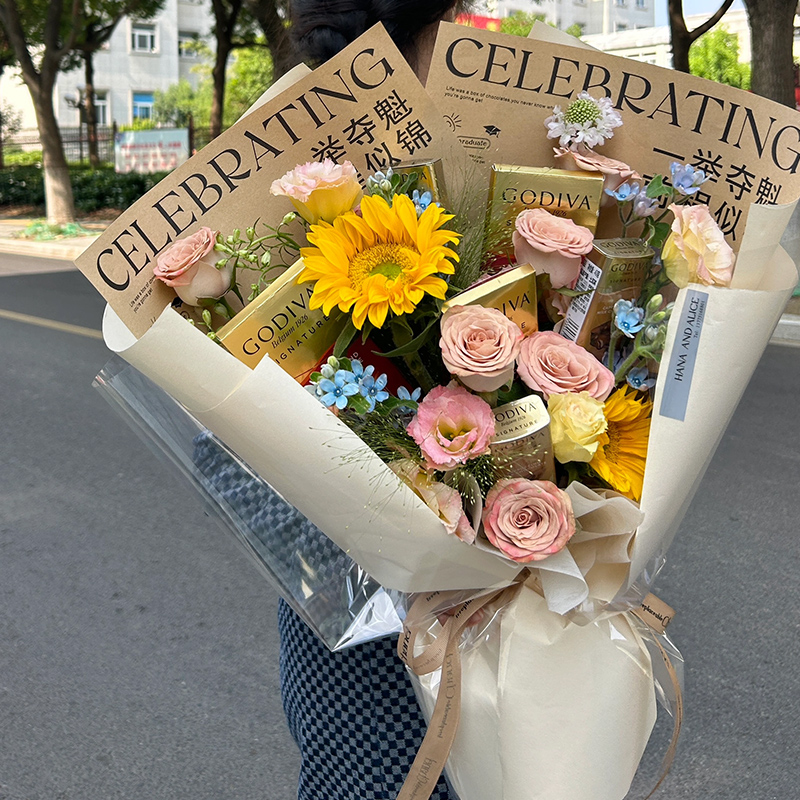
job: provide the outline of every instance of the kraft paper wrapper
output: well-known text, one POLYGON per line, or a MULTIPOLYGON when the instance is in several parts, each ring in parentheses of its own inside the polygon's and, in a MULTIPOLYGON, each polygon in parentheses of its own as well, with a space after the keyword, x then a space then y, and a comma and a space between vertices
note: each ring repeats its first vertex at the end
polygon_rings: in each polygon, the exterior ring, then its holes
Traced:
POLYGON ((655 554, 669 546, 676 532, 798 280, 797 267, 778 243, 797 203, 782 206, 751 206, 731 288, 691 286, 679 292, 668 330, 668 336, 656 389, 641 508, 645 516, 634 541, 630 577, 631 583, 655 554), (668 364, 679 333, 679 320, 690 288, 702 290, 709 295, 685 418, 681 421, 662 416, 659 411, 668 364))
POLYGON ((138 341, 108 306, 103 327, 107 345, 185 405, 189 410, 382 585, 411 593, 432 589, 479 588, 509 584, 521 568, 493 554, 480 551, 447 534, 438 518, 366 447, 360 439, 276 364, 266 357, 251 371, 169 308, 138 341))
MULTIPOLYGON (((461 722, 447 766, 448 777, 462 800, 622 800, 627 792, 656 720, 656 707, 650 658, 641 639, 624 614, 580 628, 547 609, 544 598, 525 587, 490 629, 489 638, 463 655, 461 722)), ((432 714, 440 672, 412 678, 426 718, 432 714)))

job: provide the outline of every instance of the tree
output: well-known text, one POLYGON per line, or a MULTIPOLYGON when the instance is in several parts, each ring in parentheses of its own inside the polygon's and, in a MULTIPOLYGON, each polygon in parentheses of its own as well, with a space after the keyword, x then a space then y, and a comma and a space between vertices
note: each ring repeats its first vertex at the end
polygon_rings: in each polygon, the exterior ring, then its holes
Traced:
POLYGON ((288 0, 244 0, 251 15, 258 23, 264 35, 265 44, 269 51, 273 67, 273 79, 277 79, 301 61, 300 56, 291 38, 287 20, 288 14, 288 0))
POLYGON ((751 36, 752 91, 758 94, 794 108, 795 107, 793 65, 793 52, 794 18, 797 6, 797 0, 745 0, 751 36))
POLYGON ((256 31, 256 20, 243 5, 243 0, 211 0, 214 17, 213 33, 215 38, 215 46, 214 63, 212 69, 212 81, 213 89, 210 124, 212 139, 222 132, 225 102, 226 78, 228 59, 233 51, 240 48, 258 46, 256 31))
POLYGON ((683 0, 668 0, 668 10, 671 38, 673 62, 673 67, 677 70, 690 73, 689 54, 692 43, 709 31, 717 24, 732 4, 734 0, 724 0, 722 4, 711 17, 692 31, 689 31, 684 17, 683 0))
POLYGON ((94 169, 100 166, 98 150, 97 119, 95 101, 93 56, 110 38, 117 25, 123 17, 129 16, 135 19, 149 19, 156 15, 164 5, 165 0, 81 0, 79 7, 79 17, 74 20, 74 25, 79 32, 75 48, 80 54, 84 63, 85 84, 82 101, 85 121, 87 126, 89 159, 90 164, 94 169))
POLYGON ((233 61, 228 71, 225 114, 225 124, 229 126, 239 119, 273 82, 273 65, 270 52, 265 46, 250 48, 244 48, 236 51, 233 61))
POLYGON ((750 88, 750 65, 739 61, 739 53, 738 36, 730 33, 722 26, 705 34, 692 44, 689 55, 691 74, 746 90, 750 88))
POLYGON ((527 37, 536 21, 545 21, 545 14, 518 11, 506 17, 501 20, 500 31, 507 34, 518 35, 527 37))
POLYGON ((20 69, 22 78, 31 94, 43 153, 43 165, 45 196, 48 223, 58 225, 74 222, 75 217, 74 202, 69 173, 60 133, 53 106, 53 89, 58 72, 74 57, 74 49, 79 31, 74 23, 79 16, 80 0, 73 0, 68 4, 63 0, 0 0, 0 21, 20 69))
POLYGON ((212 89, 210 75, 206 75, 200 82, 198 88, 194 89, 187 79, 182 79, 176 84, 172 85, 163 91, 157 90, 154 94, 153 119, 156 124, 166 124, 178 127, 187 127, 191 116, 197 125, 204 127, 209 126, 212 89))

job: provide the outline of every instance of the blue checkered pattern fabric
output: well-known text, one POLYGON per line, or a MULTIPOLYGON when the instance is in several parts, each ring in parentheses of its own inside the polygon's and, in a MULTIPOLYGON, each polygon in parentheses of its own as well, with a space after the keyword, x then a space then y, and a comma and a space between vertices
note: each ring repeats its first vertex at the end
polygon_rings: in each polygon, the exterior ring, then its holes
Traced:
MULTIPOLYGON (((425 725, 405 669, 397 654, 395 639, 384 639, 335 653, 330 652, 282 599, 278 614, 280 638, 280 673, 284 709, 290 729, 302 755, 297 800, 395 800, 423 738, 425 725)), ((432 800, 451 800, 445 781, 441 777, 431 796, 432 800)))

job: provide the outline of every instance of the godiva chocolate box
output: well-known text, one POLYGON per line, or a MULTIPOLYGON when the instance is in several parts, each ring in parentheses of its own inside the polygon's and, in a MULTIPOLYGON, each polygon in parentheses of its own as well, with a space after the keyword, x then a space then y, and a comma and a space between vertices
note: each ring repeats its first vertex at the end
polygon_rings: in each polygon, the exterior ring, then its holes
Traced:
POLYGON ((578 343, 600 359, 608 349, 614 305, 619 299, 637 300, 650 269, 654 255, 653 249, 638 239, 627 238, 623 239, 595 239, 593 250, 584 257, 576 286, 577 290, 585 293, 574 298, 571 302, 560 332, 562 336, 578 343))
POLYGON ((303 268, 303 261, 298 261, 278 277, 257 297, 216 333, 220 341, 234 356, 253 369, 267 355, 300 383, 304 382, 334 343, 347 319, 336 311, 327 318, 320 309, 310 309, 309 303, 313 290, 313 282, 297 283, 297 278, 303 268))
POLYGON ((515 229, 515 220, 519 213, 527 209, 542 208, 556 216, 570 219, 595 233, 603 192, 603 176, 598 173, 547 168, 537 168, 498 164, 491 167, 490 188, 486 223, 487 241, 491 252, 508 256, 513 255, 512 235, 515 229))

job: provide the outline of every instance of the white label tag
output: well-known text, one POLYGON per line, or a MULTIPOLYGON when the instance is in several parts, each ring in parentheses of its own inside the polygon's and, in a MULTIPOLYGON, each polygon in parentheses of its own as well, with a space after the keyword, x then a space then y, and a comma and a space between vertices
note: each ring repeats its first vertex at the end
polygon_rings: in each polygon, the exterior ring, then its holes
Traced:
POLYGON ((560 330, 560 334, 569 340, 576 341, 580 334, 596 289, 602 276, 602 270, 588 259, 584 258, 575 288, 578 291, 589 293, 577 296, 572 299, 567 314, 560 330))

